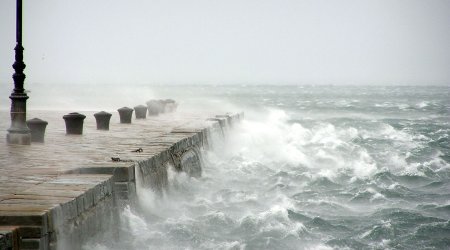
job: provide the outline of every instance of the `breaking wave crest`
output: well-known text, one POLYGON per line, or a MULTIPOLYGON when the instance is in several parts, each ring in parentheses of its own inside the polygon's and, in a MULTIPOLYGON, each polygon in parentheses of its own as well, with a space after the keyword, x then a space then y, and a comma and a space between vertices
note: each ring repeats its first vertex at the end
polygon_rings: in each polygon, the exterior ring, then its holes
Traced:
MULTIPOLYGON (((119 242, 112 244, 97 239, 86 246, 98 249, 344 249, 421 249, 427 247, 441 249, 450 246, 450 193, 450 168, 447 144, 449 129, 448 124, 421 120, 382 118, 361 119, 352 117, 331 117, 324 119, 311 119, 298 113, 272 108, 244 121, 229 134, 225 143, 215 151, 202 152, 206 163, 202 178, 197 179, 178 173, 170 173, 170 186, 164 195, 154 195, 151 190, 143 190, 139 195, 143 205, 141 210, 126 208, 122 213, 122 218, 127 226, 119 242)), ((415 109, 425 109, 437 105, 433 102, 418 102, 415 109)))

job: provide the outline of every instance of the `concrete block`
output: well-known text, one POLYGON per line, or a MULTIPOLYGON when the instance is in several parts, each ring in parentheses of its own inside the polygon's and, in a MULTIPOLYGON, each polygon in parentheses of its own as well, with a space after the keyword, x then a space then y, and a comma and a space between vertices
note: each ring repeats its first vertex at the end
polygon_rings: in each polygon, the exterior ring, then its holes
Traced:
POLYGON ((41 241, 38 237, 38 239, 34 238, 29 239, 25 238, 22 238, 20 242, 20 249, 27 249, 31 250, 32 249, 36 249, 36 250, 41 248, 41 241))
POLYGON ((83 200, 84 210, 87 210, 91 208, 94 204, 94 193, 93 189, 90 189, 85 192, 83 196, 83 200))
POLYGON ((202 170, 201 161, 198 154, 197 153, 194 149, 191 149, 187 151, 181 156, 181 164, 182 170, 188 174, 188 176, 195 177, 201 177, 202 170))
POLYGON ((60 205, 62 213, 62 217, 63 221, 71 220, 77 217, 79 213, 78 212, 78 208, 76 199, 71 200, 71 201, 61 204, 60 205))
POLYGON ((55 207, 48 213, 47 221, 48 220, 49 229, 48 231, 52 232, 54 231, 63 224, 64 221, 63 216, 62 208, 59 206, 55 207))
POLYGON ((19 248, 19 240, 18 227, 12 226, 0 226, 0 249, 5 249, 18 250, 19 248))
POLYGON ((21 225, 30 226, 41 226, 46 225, 47 221, 47 211, 19 211, 15 210, 17 211, 2 211, 1 215, 0 216, 0 226, 5 225, 12 225, 23 226, 21 225))
POLYGON ((27 238, 40 238, 43 236, 43 232, 41 227, 34 226, 22 226, 18 228, 18 235, 19 233, 20 237, 27 238))
POLYGON ((115 192, 121 192, 126 191, 127 193, 128 189, 128 183, 126 182, 116 182, 115 185, 115 192))
POLYGON ((85 194, 82 195, 75 198, 75 199, 77 207, 77 216, 79 216, 85 211, 84 204, 84 198, 85 194))

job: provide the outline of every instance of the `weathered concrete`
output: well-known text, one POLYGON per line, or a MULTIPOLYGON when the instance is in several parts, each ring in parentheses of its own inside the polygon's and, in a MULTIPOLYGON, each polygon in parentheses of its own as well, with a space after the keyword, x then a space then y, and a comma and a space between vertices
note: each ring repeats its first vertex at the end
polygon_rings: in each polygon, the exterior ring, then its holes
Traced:
MULTIPOLYGON (((0 147, 0 237, 0 244, 27 249, 75 249, 88 237, 105 228, 117 224, 117 208, 136 201, 136 181, 155 190, 162 190, 167 183, 167 168, 172 166, 175 170, 184 171, 193 176, 201 175, 201 159, 199 148, 208 148, 214 136, 222 137, 224 132, 239 119, 240 115, 228 115, 207 119, 214 116, 210 114, 184 114, 174 113, 161 115, 150 119, 139 119, 130 124, 120 124, 118 115, 113 117, 109 131, 97 130, 93 112, 88 114, 85 124, 84 134, 80 136, 66 135, 64 123, 61 118, 63 112, 35 112, 30 115, 41 117, 49 121, 45 142, 31 145, 5 145, 0 147)), ((7 112, 0 113, 0 128, 7 128, 7 112)))

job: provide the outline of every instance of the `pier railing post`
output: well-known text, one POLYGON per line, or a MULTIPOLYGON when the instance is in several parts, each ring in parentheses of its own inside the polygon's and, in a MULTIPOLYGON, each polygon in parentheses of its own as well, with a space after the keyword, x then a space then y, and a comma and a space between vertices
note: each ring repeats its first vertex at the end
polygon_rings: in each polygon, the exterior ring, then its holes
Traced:
POLYGON ((11 126, 8 130, 7 141, 10 144, 15 144, 30 145, 31 137, 30 131, 26 124, 26 102, 28 97, 24 89, 24 81, 26 76, 23 72, 26 66, 23 60, 22 33, 22 0, 17 0, 16 11, 17 11, 16 18, 16 36, 15 57, 15 61, 13 65, 15 72, 13 75, 14 85, 14 89, 10 96, 11 102, 11 109, 10 113, 11 117, 11 126))

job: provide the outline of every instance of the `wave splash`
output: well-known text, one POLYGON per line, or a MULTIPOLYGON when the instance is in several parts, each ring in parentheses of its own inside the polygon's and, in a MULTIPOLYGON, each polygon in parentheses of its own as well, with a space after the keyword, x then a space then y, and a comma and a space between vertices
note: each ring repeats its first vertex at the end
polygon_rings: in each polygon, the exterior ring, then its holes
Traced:
POLYGON ((88 249, 300 249, 331 249, 398 248, 419 249, 425 247, 443 248, 450 244, 448 237, 450 216, 449 209, 450 166, 432 131, 421 130, 420 124, 401 124, 386 120, 350 120, 346 118, 322 120, 294 119, 287 111, 271 109, 262 117, 244 121, 229 137, 219 151, 202 152, 206 163, 202 179, 190 178, 183 173, 169 172, 169 186, 163 195, 157 195, 146 189, 139 194, 142 205, 140 212, 128 207, 122 213, 124 228, 119 242, 110 245, 107 235, 103 240, 96 239, 86 245, 88 249))

